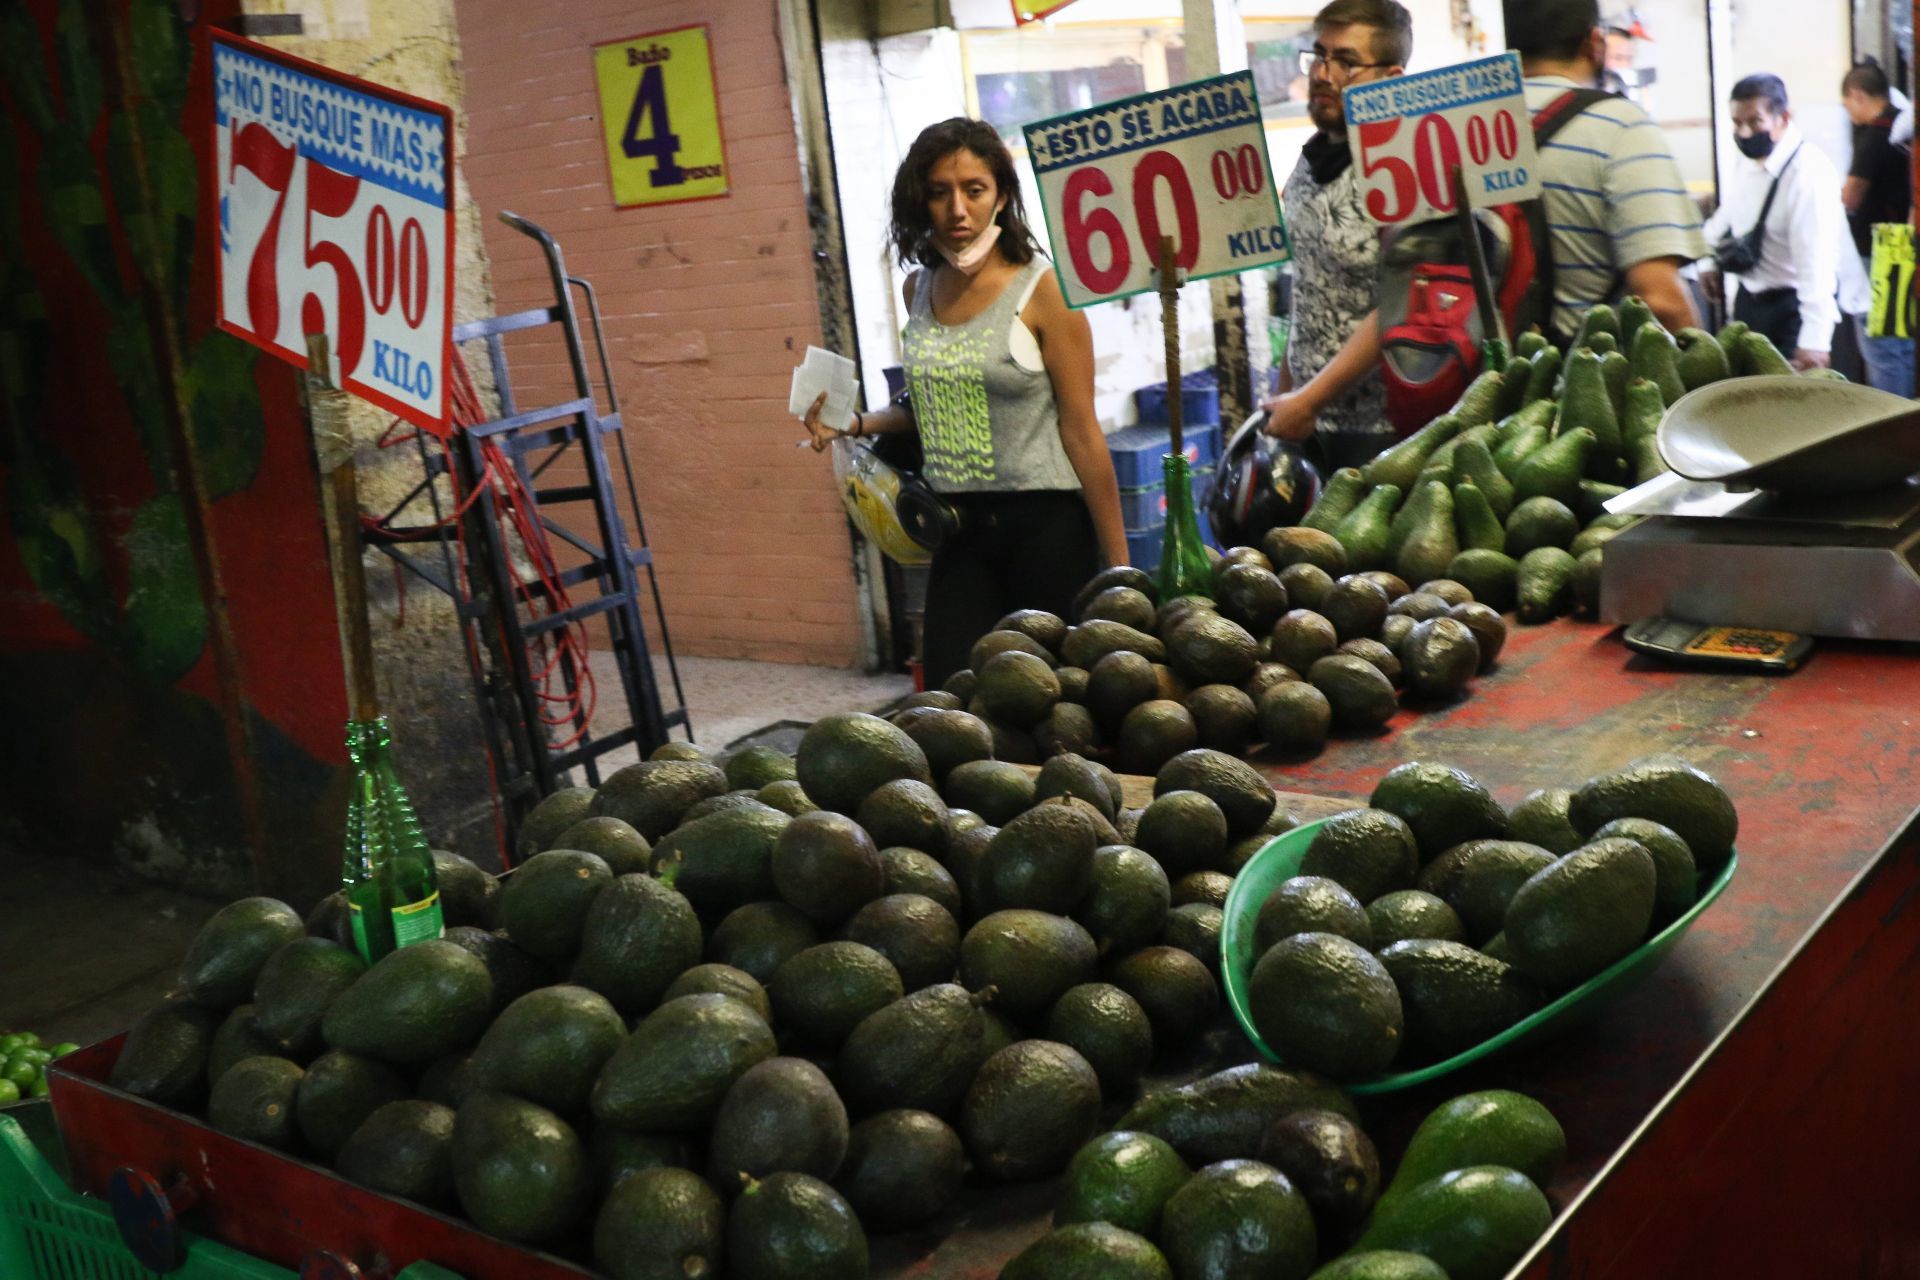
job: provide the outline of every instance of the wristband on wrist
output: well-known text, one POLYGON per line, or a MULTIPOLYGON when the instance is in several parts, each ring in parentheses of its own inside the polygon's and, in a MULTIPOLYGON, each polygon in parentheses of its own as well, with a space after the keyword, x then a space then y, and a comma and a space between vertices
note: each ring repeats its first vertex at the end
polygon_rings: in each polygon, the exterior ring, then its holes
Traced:
POLYGON ((854 430, 850 433, 853 438, 863 438, 865 434, 864 427, 864 415, 857 411, 854 415, 854 430))

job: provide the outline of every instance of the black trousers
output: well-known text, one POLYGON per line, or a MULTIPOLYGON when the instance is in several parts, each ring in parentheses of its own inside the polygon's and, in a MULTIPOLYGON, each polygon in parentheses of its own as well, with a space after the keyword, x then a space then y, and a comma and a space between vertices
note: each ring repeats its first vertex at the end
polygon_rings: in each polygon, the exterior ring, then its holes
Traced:
POLYGON ((1050 611, 1070 620, 1071 600, 1099 567, 1097 538, 1082 494, 1076 490, 949 495, 949 499, 961 513, 962 531, 934 556, 930 570, 924 619, 923 658, 927 688, 939 688, 954 672, 968 667, 972 644, 1010 611, 1028 608, 1050 611))
POLYGON ((1758 291, 1749 290, 1743 284, 1736 298, 1733 310, 1733 319, 1745 322, 1751 330, 1765 334, 1789 361, 1799 345, 1800 316, 1797 290, 1786 288, 1758 291))

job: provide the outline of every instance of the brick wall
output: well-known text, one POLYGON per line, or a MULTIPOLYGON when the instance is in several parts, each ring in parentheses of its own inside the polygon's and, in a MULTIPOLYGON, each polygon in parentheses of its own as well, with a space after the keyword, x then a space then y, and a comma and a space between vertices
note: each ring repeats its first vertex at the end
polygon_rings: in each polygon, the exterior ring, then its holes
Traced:
MULTIPOLYGON (((469 119, 467 176, 483 211, 500 312, 547 304, 552 296, 544 262, 532 242, 493 218, 508 209, 546 227, 561 244, 570 273, 592 280, 599 294, 649 541, 654 550, 674 645, 678 652, 847 666, 858 662, 860 635, 849 538, 826 460, 793 447, 801 429, 785 412, 791 368, 821 335, 807 214, 773 0, 730 0, 721 8, 688 0, 572 0, 560 5, 511 0, 458 0, 469 119), (593 43, 708 21, 732 193, 721 199, 623 210, 613 208, 590 56, 593 43)), ((572 395, 559 342, 527 340, 508 348, 522 408, 572 395)), ((545 478, 552 483, 576 482, 557 467, 545 478)))

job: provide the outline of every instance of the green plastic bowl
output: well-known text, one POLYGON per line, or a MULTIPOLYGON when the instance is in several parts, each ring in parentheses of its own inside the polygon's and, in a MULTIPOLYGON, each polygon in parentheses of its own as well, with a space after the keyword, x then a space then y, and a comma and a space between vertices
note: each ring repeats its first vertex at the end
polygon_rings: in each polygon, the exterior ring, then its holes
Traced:
MULTIPOLYGON (((1448 1075, 1495 1053, 1558 1033, 1597 1014, 1650 973, 1696 919, 1729 885, 1739 861, 1736 853, 1722 868, 1701 875, 1698 900, 1686 913, 1609 968, 1496 1035, 1445 1060, 1411 1070, 1379 1075, 1362 1081, 1341 1083, 1352 1094, 1373 1094, 1405 1089, 1448 1075)), ((1284 881, 1296 875, 1306 850, 1324 819, 1278 835, 1251 858, 1236 877, 1225 906, 1221 942, 1223 979, 1229 1004, 1243 1032, 1264 1059, 1285 1066, 1255 1028, 1247 1001, 1247 983, 1258 957, 1254 953, 1257 915, 1268 895, 1284 881)))

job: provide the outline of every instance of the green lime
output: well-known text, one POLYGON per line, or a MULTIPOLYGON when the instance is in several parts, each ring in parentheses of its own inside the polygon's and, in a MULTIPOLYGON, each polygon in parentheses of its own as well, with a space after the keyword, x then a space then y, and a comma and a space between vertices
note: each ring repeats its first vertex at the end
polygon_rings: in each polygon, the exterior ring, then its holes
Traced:
POLYGON ((23 1033, 11 1033, 0 1034, 0 1056, 9 1055, 15 1049, 19 1047, 26 1047, 23 1033))
POLYGON ((0 1070, 0 1080, 17 1089, 29 1087, 41 1074, 40 1068, 36 1064, 17 1058, 10 1058, 0 1070))
POLYGON ((78 1050, 81 1046, 74 1042, 61 1042, 50 1049, 51 1055, 56 1059, 78 1050))
POLYGON ((19 1101, 22 1095, 19 1086, 9 1079, 0 1079, 0 1106, 5 1106, 19 1101))
POLYGON ((28 1090, 29 1097, 39 1098, 47 1096, 50 1090, 49 1081, 43 1076, 33 1083, 28 1090))
POLYGON ((22 1047, 39 1047, 42 1043, 40 1038, 36 1033, 28 1031, 13 1033, 17 1038, 18 1045, 22 1047))
POLYGON ((38 1067, 42 1067, 53 1059, 54 1054, 44 1048, 34 1047, 18 1051, 18 1057, 38 1067))

